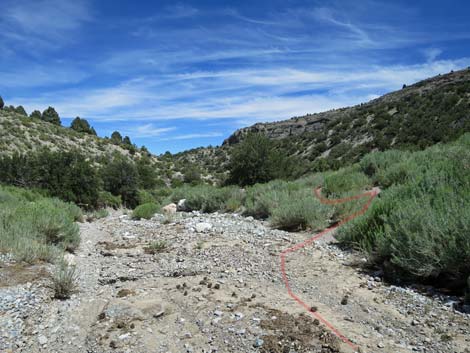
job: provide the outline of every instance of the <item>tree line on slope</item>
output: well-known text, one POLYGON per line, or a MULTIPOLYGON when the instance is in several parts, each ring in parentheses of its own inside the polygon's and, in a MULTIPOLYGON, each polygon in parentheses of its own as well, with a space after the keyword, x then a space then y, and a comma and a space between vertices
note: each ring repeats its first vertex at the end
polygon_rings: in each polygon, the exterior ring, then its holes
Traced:
MULTIPOLYGON (((6 106, 1 96, 0 97, 0 110, 7 112, 12 112, 17 114, 22 117, 28 117, 32 119, 37 119, 58 126, 62 126, 62 122, 59 115, 55 109, 50 106, 42 112, 38 110, 34 110, 29 116, 23 106, 20 105, 16 107, 12 105, 6 106)), ((69 128, 80 133, 82 133, 97 136, 96 130, 91 126, 87 120, 77 116, 72 121, 69 128)), ((110 141, 114 144, 122 147, 128 150, 132 155, 137 151, 137 147, 132 143, 130 138, 127 136, 122 137, 118 131, 114 131, 111 135, 110 141)), ((141 148, 145 152, 147 151, 145 147, 141 148)))
POLYGON ((146 189, 154 188, 157 184, 158 180, 148 156, 143 156, 135 162, 131 161, 119 154, 115 154, 111 159, 101 161, 100 166, 96 165, 78 151, 51 151, 47 149, 43 149, 34 153, 26 154, 15 154, 11 156, 4 156, 0 158, 0 183, 8 184, 26 188, 35 188, 46 190, 49 195, 57 197, 65 201, 73 202, 82 207, 89 209, 109 206, 116 207, 123 205, 130 208, 137 206, 139 188, 146 189))

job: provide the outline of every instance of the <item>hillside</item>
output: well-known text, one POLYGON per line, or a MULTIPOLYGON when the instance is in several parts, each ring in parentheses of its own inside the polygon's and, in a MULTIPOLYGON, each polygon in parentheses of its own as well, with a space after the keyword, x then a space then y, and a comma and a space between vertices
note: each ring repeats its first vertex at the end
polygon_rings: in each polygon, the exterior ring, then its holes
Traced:
MULTIPOLYGON (((97 159, 117 153, 130 158, 132 157, 130 150, 113 143, 110 139, 101 138, 94 135, 78 132, 72 129, 46 122, 39 119, 28 117, 9 110, 4 110, 0 109, 0 155, 11 155, 15 153, 23 154, 33 152, 45 147, 54 151, 59 150, 64 151, 79 150, 90 158, 97 160, 97 159)), ((138 150, 132 155, 139 158, 142 152, 138 150)))
POLYGON ((366 153, 377 150, 398 149, 421 149, 442 141, 444 142, 453 140, 465 132, 470 131, 470 68, 427 79, 368 102, 351 107, 297 117, 283 121, 268 123, 260 123, 236 131, 218 148, 196 149, 175 155, 175 159, 181 163, 193 162, 199 164, 202 169, 211 173, 222 172, 231 148, 239 143, 249 133, 259 133, 264 134, 275 141, 277 146, 291 156, 298 156, 304 163, 304 172, 334 168, 357 161, 366 153))

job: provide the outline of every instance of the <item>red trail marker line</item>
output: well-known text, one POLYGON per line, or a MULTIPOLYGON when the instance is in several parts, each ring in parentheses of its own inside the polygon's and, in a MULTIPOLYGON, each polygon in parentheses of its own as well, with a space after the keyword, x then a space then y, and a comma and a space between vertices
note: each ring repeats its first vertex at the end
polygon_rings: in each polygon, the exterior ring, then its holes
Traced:
POLYGON ((365 213, 369 207, 373 199, 377 196, 378 192, 376 190, 345 198, 339 199, 329 199, 322 197, 320 192, 321 188, 317 187, 314 191, 315 196, 324 204, 339 204, 368 197, 366 204, 358 211, 348 216, 332 226, 324 230, 312 237, 304 241, 284 250, 280 254, 281 269, 282 277, 289 295, 293 299, 300 305, 306 309, 309 313, 315 317, 325 325, 337 336, 345 343, 352 347, 352 348, 357 350, 358 346, 353 343, 345 336, 341 333, 329 322, 321 315, 317 311, 313 312, 310 306, 301 300, 292 290, 290 286, 286 271, 286 255, 294 252, 309 245, 329 232, 359 216, 365 213))

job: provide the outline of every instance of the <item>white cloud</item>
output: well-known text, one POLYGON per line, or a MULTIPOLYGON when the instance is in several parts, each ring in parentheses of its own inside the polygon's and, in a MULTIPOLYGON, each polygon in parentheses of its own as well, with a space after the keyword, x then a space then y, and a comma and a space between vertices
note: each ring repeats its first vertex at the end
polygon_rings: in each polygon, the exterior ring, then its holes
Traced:
POLYGON ((121 133, 124 135, 128 135, 134 138, 140 138, 157 137, 165 134, 172 131, 176 130, 176 127, 166 127, 162 128, 156 127, 153 124, 149 123, 147 124, 141 125, 130 128, 121 129, 121 133))
MULTIPOLYGON (((422 79, 468 66, 470 59, 466 58, 452 61, 437 61, 418 65, 402 66, 371 66, 367 68, 348 67, 338 70, 326 67, 318 70, 299 70, 288 68, 268 68, 261 70, 229 70, 204 72, 200 71, 183 75, 159 75, 144 77, 127 81, 113 87, 90 90, 79 90, 63 91, 59 94, 52 92, 44 96, 29 100, 21 97, 13 99, 18 104, 22 104, 29 110, 55 106, 61 115, 90 117, 96 120, 111 121, 137 120, 160 121, 189 118, 194 119, 247 119, 252 121, 285 119, 295 115, 318 112, 364 102, 379 92, 387 92, 422 79)), ((135 132, 144 134, 144 130, 135 132)))
POLYGON ((427 62, 432 62, 436 60, 442 53, 443 52, 441 49, 437 48, 428 48, 423 51, 423 52, 427 62))
POLYGON ((91 21, 93 17, 88 0, 76 0, 72 1, 54 0, 11 0, 2 5, 2 15, 0 18, 0 39, 2 37, 13 45, 22 45, 34 50, 43 49, 51 49, 60 47, 62 43, 73 40, 72 34, 86 22, 91 21))
POLYGON ((178 135, 174 136, 160 139, 163 141, 180 140, 200 139, 203 138, 207 138, 220 137, 224 136, 222 133, 218 132, 209 132, 207 133, 197 133, 178 135))

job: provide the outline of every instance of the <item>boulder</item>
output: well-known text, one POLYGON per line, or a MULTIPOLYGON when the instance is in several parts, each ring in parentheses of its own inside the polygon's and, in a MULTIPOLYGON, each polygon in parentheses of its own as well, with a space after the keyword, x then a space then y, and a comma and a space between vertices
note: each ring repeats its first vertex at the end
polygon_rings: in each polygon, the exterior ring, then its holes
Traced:
POLYGON ((162 208, 163 212, 167 214, 175 214, 177 211, 177 205, 173 203, 170 203, 162 208))
POLYGON ((186 199, 182 199, 178 201, 177 207, 177 211, 186 212, 190 211, 190 208, 188 207, 186 199))

